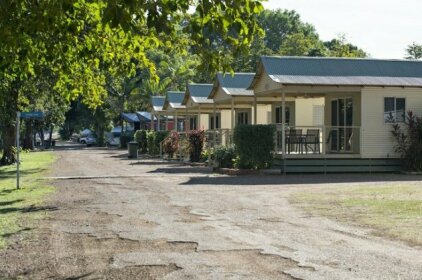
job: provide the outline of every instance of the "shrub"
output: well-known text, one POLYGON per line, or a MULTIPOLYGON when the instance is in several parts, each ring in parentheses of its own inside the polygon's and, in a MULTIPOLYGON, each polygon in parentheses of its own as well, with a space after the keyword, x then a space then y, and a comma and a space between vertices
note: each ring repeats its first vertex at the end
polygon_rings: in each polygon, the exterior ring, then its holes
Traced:
POLYGON ((172 132, 171 135, 166 138, 163 143, 163 152, 166 154, 168 154, 169 158, 172 158, 175 152, 176 153, 178 151, 179 139, 179 134, 176 132, 172 132))
POLYGON ((275 126, 271 125, 240 125, 235 128, 234 135, 234 142, 238 156, 238 162, 239 168, 246 168, 257 169, 268 168, 272 164, 274 147, 274 140, 275 126))
POLYGON ((215 162, 217 166, 215 167, 224 168, 232 168, 236 157, 235 148, 232 146, 217 146, 211 151, 210 158, 215 162))
POLYGON ((405 170, 412 171, 422 171, 422 120, 414 115, 413 112, 409 111, 406 116, 406 120, 403 125, 397 124, 393 124, 393 129, 392 133, 396 141, 395 152, 399 153, 403 161, 403 166, 405 170))
POLYGON ((168 132, 166 131, 149 131, 146 133, 147 143, 148 153, 153 156, 159 154, 160 147, 160 143, 168 136, 168 132))
POLYGON ((145 130, 137 130, 135 133, 134 138, 137 143, 138 141, 139 147, 139 149, 141 153, 146 153, 147 151, 147 131, 145 130))
POLYGON ((187 137, 189 142, 190 160, 192 162, 199 162, 200 160, 201 155, 204 143, 205 136, 204 135, 204 131, 202 130, 191 130, 190 132, 189 130, 187 137))
POLYGON ((126 133, 121 134, 120 139, 120 148, 127 148, 127 143, 132 141, 133 139, 133 133, 129 132, 124 132, 126 133))

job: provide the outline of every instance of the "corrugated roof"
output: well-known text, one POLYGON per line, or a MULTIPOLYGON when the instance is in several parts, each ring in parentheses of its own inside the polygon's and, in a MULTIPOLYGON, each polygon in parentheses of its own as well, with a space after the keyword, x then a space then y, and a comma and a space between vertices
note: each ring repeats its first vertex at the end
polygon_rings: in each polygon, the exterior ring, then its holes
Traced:
POLYGON ((327 85, 356 85, 399 86, 422 86, 422 61, 408 60, 392 60, 370 59, 344 58, 326 58, 304 57, 271 57, 265 56, 261 58, 261 64, 262 68, 274 81, 285 84, 304 84, 327 85))
POLYGON ((168 102, 172 108, 185 108, 185 106, 181 104, 183 100, 185 94, 184 92, 176 91, 168 91, 166 97, 165 102, 168 102))
POLYGON ((213 84, 189 84, 187 88, 186 94, 182 104, 186 104, 187 100, 190 96, 195 103, 208 104, 212 104, 214 100, 208 98, 213 88, 213 84))
POLYGON ((121 113, 121 115, 122 119, 126 121, 131 123, 138 122, 139 122, 139 119, 136 113, 121 113))
POLYGON ((165 96, 151 96, 151 104, 155 112, 164 110, 163 109, 164 104, 165 100, 165 96))
MULTIPOLYGON (((147 122, 151 121, 151 113, 144 111, 139 111, 141 112, 136 112, 137 115, 139 120, 143 121, 144 122, 146 121, 147 122)), ((154 118, 155 120, 155 117, 154 118)))
POLYGON ((234 73, 234 76, 229 73, 224 74, 222 73, 217 73, 217 78, 219 83, 221 87, 228 88, 241 88, 245 89, 248 88, 252 81, 255 75, 255 73, 234 73))
MULTIPOLYGON (((232 75, 228 73, 226 74, 221 73, 217 73, 217 77, 216 77, 218 84, 228 95, 239 96, 249 96, 253 95, 253 91, 249 90, 248 89, 252 82, 255 75, 254 73, 235 73, 232 75)), ((213 93, 208 96, 212 97, 213 93)))

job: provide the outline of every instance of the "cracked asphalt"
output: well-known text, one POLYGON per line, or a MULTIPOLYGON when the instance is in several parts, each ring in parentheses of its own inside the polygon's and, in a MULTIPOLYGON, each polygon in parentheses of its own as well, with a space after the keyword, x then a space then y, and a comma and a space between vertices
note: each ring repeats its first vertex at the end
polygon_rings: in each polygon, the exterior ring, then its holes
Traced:
POLYGON ((212 174, 210 169, 203 167, 193 167, 151 159, 128 160, 125 151, 92 149, 56 151, 58 159, 50 176, 58 178, 52 181, 58 191, 46 202, 46 206, 55 207, 37 226, 36 234, 27 237, 27 243, 17 239, 0 257, 7 261, 0 269, 0 277, 20 277, 30 279, 118 279, 422 279, 422 249, 371 235, 371 229, 348 226, 326 218, 307 215, 287 201, 292 192, 323 187, 331 183, 348 185, 370 181, 380 183, 384 180, 395 181, 399 175, 342 175, 248 176, 234 177, 212 174))

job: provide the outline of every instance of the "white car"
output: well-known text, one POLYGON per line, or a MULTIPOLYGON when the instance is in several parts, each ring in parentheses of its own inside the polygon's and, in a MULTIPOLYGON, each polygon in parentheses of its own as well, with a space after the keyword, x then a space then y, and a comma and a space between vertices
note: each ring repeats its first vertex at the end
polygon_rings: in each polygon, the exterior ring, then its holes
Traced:
POLYGON ((97 137, 96 139, 95 135, 90 135, 83 137, 79 140, 81 144, 87 144, 85 145, 89 146, 93 145, 97 143, 97 137))

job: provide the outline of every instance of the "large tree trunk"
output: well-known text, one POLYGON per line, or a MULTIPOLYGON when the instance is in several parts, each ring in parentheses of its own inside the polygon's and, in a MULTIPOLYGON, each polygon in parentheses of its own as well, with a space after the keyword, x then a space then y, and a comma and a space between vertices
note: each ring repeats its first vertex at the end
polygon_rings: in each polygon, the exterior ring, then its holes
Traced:
POLYGON ((25 135, 23 143, 23 149, 28 149, 32 150, 34 149, 33 142, 33 121, 29 120, 28 119, 25 123, 25 135))
POLYGON ((6 124, 3 128, 2 134, 3 136, 4 147, 2 159, 1 157, 0 161, 0 165, 8 165, 12 164, 16 162, 16 155, 13 149, 13 147, 17 144, 15 143, 16 139, 15 135, 16 131, 15 126, 11 124, 6 124))
POLYGON ((18 108, 18 99, 20 84, 20 80, 15 80, 11 86, 10 94, 5 95, 6 100, 2 104, 0 112, 2 114, 1 118, 4 120, 5 124, 3 128, 2 133, 4 143, 2 159, 1 157, 0 161, 0 165, 8 165, 12 164, 16 162, 16 156, 13 148, 16 144, 16 130, 15 125, 16 115, 18 108))
POLYGON ((52 144, 52 135, 54 126, 52 125, 50 126, 49 137, 49 143, 50 147, 54 146, 52 144))

